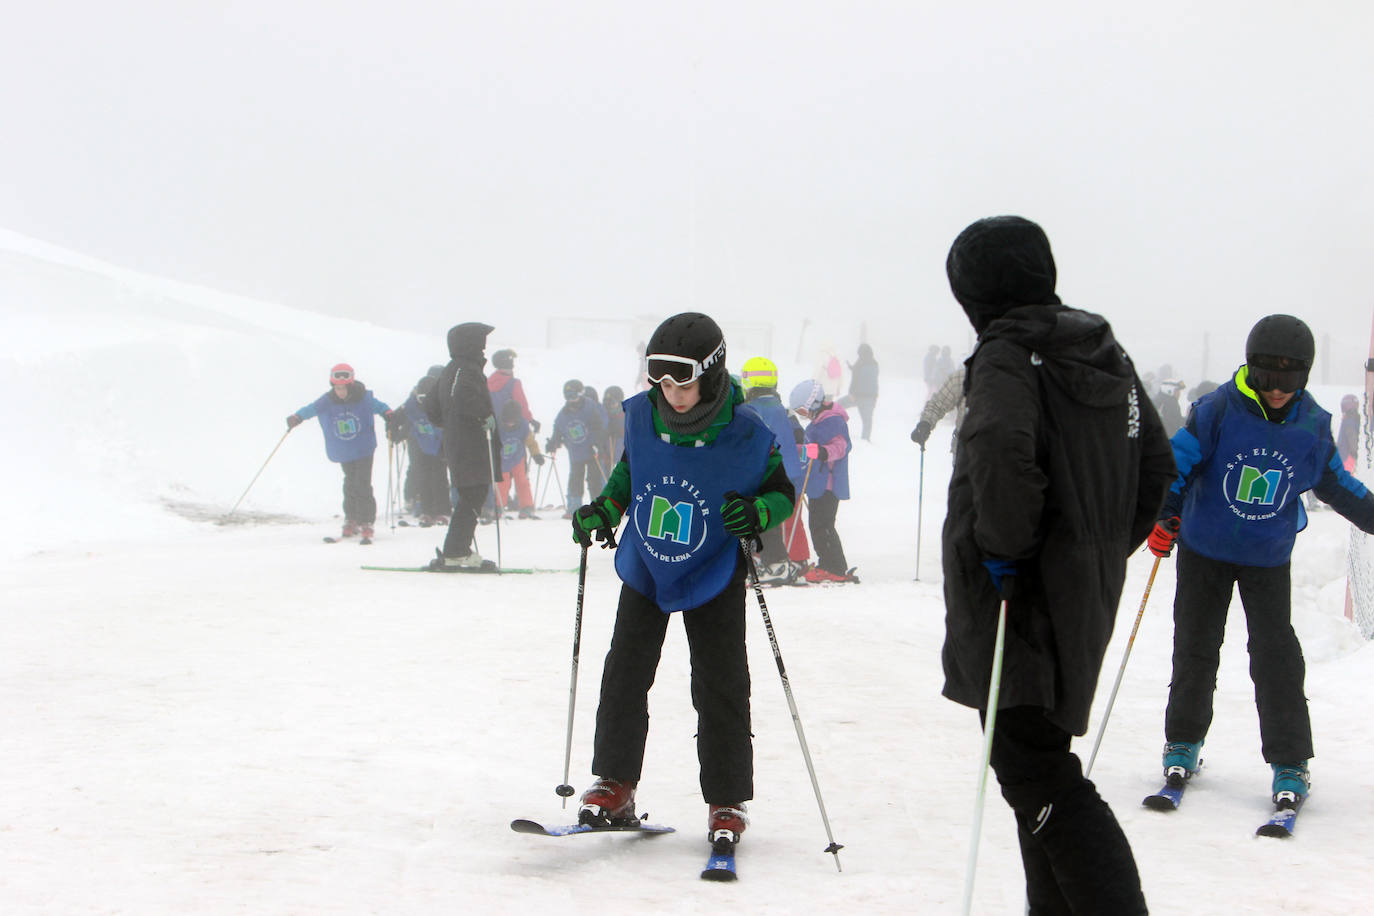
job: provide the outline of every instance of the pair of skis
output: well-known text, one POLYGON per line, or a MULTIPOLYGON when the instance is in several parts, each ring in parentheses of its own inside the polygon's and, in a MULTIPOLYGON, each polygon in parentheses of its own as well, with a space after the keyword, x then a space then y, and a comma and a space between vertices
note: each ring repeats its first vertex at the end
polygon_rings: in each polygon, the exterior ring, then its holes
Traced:
MULTIPOLYGON (((547 826, 531 820, 518 819, 511 822, 511 829, 519 833, 556 837, 561 837, 597 833, 638 833, 644 835, 657 835, 675 832, 673 827, 650 823, 645 820, 622 826, 597 826, 582 824, 547 826)), ((718 881, 732 881, 737 879, 735 860, 735 843, 723 838, 713 842, 707 863, 700 876, 703 880, 718 881)))
MULTIPOLYGON (((1299 813, 1307 797, 1305 793, 1292 799, 1286 799, 1276 802, 1274 812, 1267 821, 1259 826, 1256 831, 1257 836, 1288 838, 1293 835, 1299 813)), ((1145 797, 1141 802, 1145 807, 1159 811, 1174 811, 1180 806, 1191 777, 1170 776, 1158 792, 1145 797)))

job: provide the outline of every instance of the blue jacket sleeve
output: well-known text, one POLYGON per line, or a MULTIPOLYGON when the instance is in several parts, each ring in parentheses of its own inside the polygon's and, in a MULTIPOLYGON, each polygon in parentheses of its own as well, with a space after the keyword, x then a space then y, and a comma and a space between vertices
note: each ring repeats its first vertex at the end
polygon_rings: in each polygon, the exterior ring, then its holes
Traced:
POLYGON ((300 417, 304 420, 312 418, 318 415, 320 408, 324 405, 325 399, 330 396, 326 394, 310 404, 295 411, 296 415, 300 417))
MULTIPOLYGON (((1209 431, 1213 425, 1212 411, 1201 411, 1195 408, 1189 414, 1184 426, 1177 431, 1170 440, 1178 473, 1177 479, 1170 486, 1160 511, 1160 518, 1169 518, 1181 515, 1186 492, 1195 475, 1204 462, 1204 439, 1210 442, 1211 436, 1209 431)), ((1206 450, 1210 455, 1210 445, 1206 450)))
POLYGON ((1328 504, 1346 519, 1366 533, 1374 533, 1374 496, 1362 482, 1343 469, 1338 452, 1331 443, 1327 462, 1321 478, 1313 489, 1315 495, 1328 504))

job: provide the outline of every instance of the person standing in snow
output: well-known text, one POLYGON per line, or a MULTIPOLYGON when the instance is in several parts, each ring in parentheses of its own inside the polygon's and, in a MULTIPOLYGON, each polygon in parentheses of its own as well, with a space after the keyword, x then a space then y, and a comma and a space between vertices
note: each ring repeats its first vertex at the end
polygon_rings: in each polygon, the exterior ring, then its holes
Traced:
POLYGON ((1157 557, 1169 556, 1176 538, 1179 544, 1174 609, 1173 669, 1165 717, 1165 778, 1178 786, 1198 769, 1200 750, 1211 724, 1219 654, 1233 587, 1238 587, 1247 622, 1248 642, 1264 759, 1273 769, 1271 791, 1276 807, 1297 807, 1308 792, 1313 746, 1301 646, 1291 623, 1291 555, 1297 533, 1307 525, 1302 493, 1310 491, 1366 533, 1374 533, 1374 495, 1343 467, 1331 434, 1331 418, 1306 389, 1315 354, 1314 337, 1306 324, 1294 316, 1279 314, 1260 319, 1246 337, 1245 360, 1230 380, 1194 404, 1184 427, 1171 439, 1178 470, 1148 544, 1157 557))
MULTIPOLYGON (((492 354, 493 372, 487 381, 495 417, 502 418, 509 416, 504 406, 508 403, 515 403, 524 424, 507 424, 503 420, 501 430, 503 480, 496 486, 501 498, 491 505, 498 505, 504 510, 511 483, 514 483, 519 518, 535 518, 534 503, 524 457, 528 450, 526 444, 527 434, 520 434, 517 441, 511 439, 518 427, 524 428, 529 435, 538 434, 541 425, 532 416, 521 381, 513 375, 514 361, 517 355, 512 349, 501 349, 492 354), (517 450, 521 456, 519 461, 512 461, 511 456, 517 450)), ((539 464, 543 464, 543 457, 535 447, 530 453, 539 464)))
POLYGON ((1070 751, 1071 737, 1084 733, 1131 553, 1146 539, 1175 470, 1167 438, 1128 356, 1102 316, 1062 305, 1055 293, 1056 270, 1048 239, 1039 226, 1018 216, 979 219, 960 233, 947 256, 948 282, 979 337, 966 365, 967 414, 959 430, 942 539, 947 632, 942 654, 946 698, 977 710, 985 723, 1000 608, 1006 602, 1004 659, 990 763, 1016 821, 1030 913, 1144 914, 1146 907, 1135 859, 1119 824, 1070 751))
POLYGON ((571 379, 565 383, 563 391, 565 402, 555 419, 552 433, 545 445, 545 452, 551 457, 560 446, 567 446, 569 471, 564 518, 570 519, 577 508, 583 505, 584 485, 588 494, 599 492, 604 484, 605 477, 601 470, 596 445, 605 438, 605 429, 599 404, 593 405, 585 395, 585 390, 581 380, 571 379))
MULTIPOLYGON (((778 394, 778 370, 773 362, 763 357, 752 357, 743 364, 740 375, 740 382, 747 406, 756 412, 773 434, 782 458, 784 470, 795 491, 800 492, 804 481, 804 470, 794 436, 792 422, 778 394)), ((759 565, 758 574, 762 585, 796 584, 804 573, 809 550, 806 546, 805 536, 800 531, 802 552, 800 562, 789 556, 788 541, 795 527, 801 520, 801 513, 795 510, 782 525, 767 530, 760 537, 759 565)))
POLYGON ((393 442, 407 442, 409 462, 405 488, 408 496, 413 493, 418 509, 420 527, 430 527, 437 524, 447 525, 451 511, 448 469, 443 456, 442 432, 431 423, 422 405, 426 399, 433 397, 444 367, 435 365, 417 383, 404 404, 393 413, 388 433, 393 442))
POLYGON ((573 536, 583 546, 614 533, 623 516, 631 517, 615 556, 616 571, 623 580, 611 643, 603 668, 592 769, 598 778, 582 795, 578 821, 588 824, 633 823, 648 729, 648 698, 670 618, 681 617, 691 654, 691 695, 698 714, 697 735, 701 793, 708 806, 708 835, 713 844, 737 842, 748 823, 745 803, 753 797, 753 755, 745 614, 746 562, 740 542, 775 526, 792 511, 794 494, 772 434, 752 410, 742 409, 743 394, 727 375, 725 340, 717 324, 703 313, 685 313, 670 317, 656 329, 647 346, 647 375, 654 387, 625 401, 625 449, 602 493, 574 514, 573 536))
POLYGON ((1183 426, 1184 416, 1178 401, 1179 396, 1187 386, 1181 379, 1170 377, 1161 381, 1157 398, 1155 403, 1167 436, 1171 437, 1183 426))
POLYGON ((949 410, 955 410, 955 423, 951 444, 951 453, 955 450, 958 439, 958 430, 962 423, 965 410, 964 385, 966 375, 965 366, 961 363, 944 381, 938 390, 928 400, 924 406, 917 425, 910 434, 911 440, 923 448, 935 426, 949 410))
POLYGON ((810 467, 806 488, 811 539, 817 555, 816 565, 805 573, 805 580, 812 583, 858 582, 847 560, 835 523, 840 501, 849 499, 849 456, 852 449, 847 412, 828 398, 822 384, 815 380, 807 380, 794 387, 789 396, 789 409, 807 421, 802 448, 806 459, 802 471, 804 476, 810 467))
POLYGON ((355 378, 354 370, 349 364, 339 363, 330 370, 330 390, 311 403, 297 410, 285 419, 289 431, 307 419, 317 417, 323 432, 328 460, 341 464, 343 472, 343 523, 341 537, 346 538, 361 534, 362 540, 370 542, 374 533, 376 502, 372 485, 372 469, 377 440, 373 417, 377 415, 390 419, 392 409, 355 378))
POLYGON ((453 511, 443 546, 427 568, 439 572, 458 572, 483 566, 483 560, 472 545, 478 513, 492 486, 500 460, 496 447, 495 424, 492 401, 484 371, 486 338, 494 328, 481 322, 467 322, 453 327, 448 331, 447 342, 451 358, 438 379, 437 394, 425 401, 426 414, 433 424, 442 428, 444 452, 453 486, 457 489, 458 502, 453 511))
POLYGON ((851 376, 848 397, 857 408, 861 419, 861 440, 870 442, 873 414, 879 391, 879 363, 874 359, 871 345, 862 342, 858 347, 858 356, 856 362, 849 364, 851 376))
POLYGON ((618 461, 623 451, 624 439, 624 419, 623 402, 625 398, 623 390, 620 386, 611 385, 604 391, 602 398, 602 404, 607 417, 608 452, 606 457, 609 464, 618 461))
POLYGON ((541 467, 546 460, 539 449, 532 428, 531 422, 525 419, 518 403, 508 399, 500 409, 498 421, 498 432, 500 441, 502 478, 496 485, 495 505, 506 507, 513 478, 517 483, 518 517, 522 519, 537 519, 529 492, 526 464, 527 457, 541 467), (518 481, 526 481, 524 495, 520 495, 518 481))
POLYGON ((1352 474, 1355 470, 1358 452, 1359 430, 1359 419, 1358 403, 1355 395, 1347 394, 1342 397, 1341 404, 1342 415, 1336 439, 1337 450, 1344 469, 1352 474))

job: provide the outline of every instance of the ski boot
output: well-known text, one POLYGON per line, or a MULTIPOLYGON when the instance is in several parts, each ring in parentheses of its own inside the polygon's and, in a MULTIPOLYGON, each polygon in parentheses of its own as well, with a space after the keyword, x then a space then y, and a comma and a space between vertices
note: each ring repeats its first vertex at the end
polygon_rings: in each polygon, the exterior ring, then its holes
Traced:
POLYGON ((359 531, 360 525, 352 520, 345 520, 342 527, 340 539, 349 538, 357 535, 359 531))
POLYGON ((1163 765, 1166 784, 1174 788, 1180 787, 1199 770, 1200 763, 1199 756, 1202 742, 1170 742, 1165 744, 1163 751, 1163 765))
POLYGON ((518 519, 525 519, 538 520, 539 517, 536 515, 533 507, 523 507, 518 510, 518 519))
POLYGON ((635 794, 637 782, 600 777, 581 795, 578 823, 594 827, 629 826, 638 822, 635 810, 635 794))
POLYGON ((1273 770, 1272 797, 1276 808, 1298 808, 1310 788, 1310 776, 1306 762, 1295 764, 1270 764, 1273 770))
POLYGON ((708 838, 717 852, 731 852, 749 823, 746 804, 741 803, 730 805, 710 805, 708 817, 708 838))
POLYGON ((374 528, 370 525, 364 524, 359 528, 361 537, 360 543, 365 545, 372 543, 374 535, 374 528))

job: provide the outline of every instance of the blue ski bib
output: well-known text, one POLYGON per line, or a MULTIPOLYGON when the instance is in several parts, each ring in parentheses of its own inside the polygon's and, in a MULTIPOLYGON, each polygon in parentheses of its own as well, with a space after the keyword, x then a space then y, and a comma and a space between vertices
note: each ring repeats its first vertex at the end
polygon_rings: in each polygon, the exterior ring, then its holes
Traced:
POLYGON ((739 409, 712 444, 697 447, 674 445, 660 439, 653 428, 653 404, 643 392, 625 401, 625 447, 631 471, 631 494, 615 562, 617 572, 626 584, 652 600, 666 613, 698 607, 721 593, 737 568, 738 539, 723 528, 718 515, 726 493, 733 490, 750 497, 756 495, 766 471, 774 436, 754 412, 739 409))

